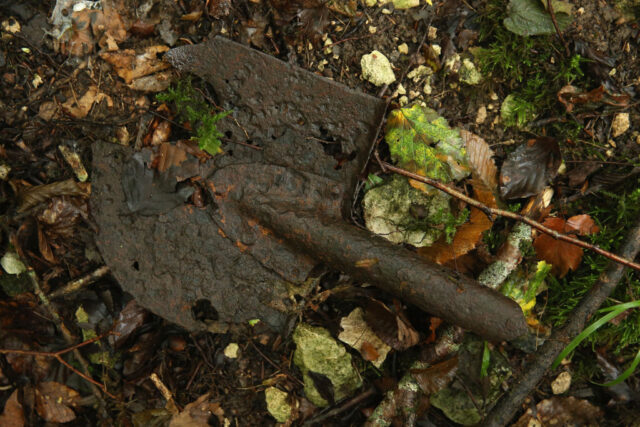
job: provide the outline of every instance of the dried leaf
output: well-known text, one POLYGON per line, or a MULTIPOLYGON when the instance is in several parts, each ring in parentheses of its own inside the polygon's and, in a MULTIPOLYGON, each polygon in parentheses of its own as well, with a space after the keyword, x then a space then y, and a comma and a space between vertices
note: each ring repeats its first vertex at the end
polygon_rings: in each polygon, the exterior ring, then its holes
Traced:
MULTIPOLYGON (((553 273, 559 277, 563 277, 571 270, 575 271, 581 262, 583 252, 582 248, 563 241, 557 240, 546 234, 541 234, 534 240, 533 245, 539 258, 553 265, 553 273)), ((568 222, 561 218, 549 217, 542 223, 547 227, 564 234, 572 232, 582 235, 597 233, 600 229, 588 215, 579 215, 569 218, 568 222)))
POLYGON ((490 192, 497 192, 498 188, 498 170, 493 159, 494 153, 484 139, 472 133, 465 130, 461 130, 460 135, 465 143, 467 160, 473 176, 475 180, 479 180, 490 192))
POLYGON ((18 396, 18 391, 16 388, 5 403, 4 409, 0 417, 0 426, 7 427, 23 427, 26 423, 23 406, 19 401, 18 396))
POLYGON ((77 196, 88 197, 90 193, 90 185, 78 183, 72 179, 59 181, 53 183, 40 185, 29 188, 19 193, 18 197, 19 203, 18 212, 22 213, 47 200, 56 196, 77 196))
POLYGON ((135 50, 129 49, 122 50, 115 52, 105 52, 100 54, 100 57, 113 66, 116 72, 127 84, 131 84, 135 79, 155 73, 169 68, 170 64, 162 60, 159 55, 169 50, 169 46, 155 45, 146 48, 141 54, 136 54, 135 50))
POLYGON ((56 264, 57 262, 47 238, 47 237, 43 231, 40 223, 38 223, 38 244, 40 252, 44 259, 52 264, 56 264))
POLYGON ((367 323, 373 331, 384 343, 397 350, 404 350, 413 346, 419 342, 419 333, 414 329, 406 318, 400 313, 397 314, 393 312, 383 303, 374 299, 370 299, 367 304, 364 317, 367 323))
POLYGON ((75 118, 83 118, 87 116, 94 104, 103 101, 101 100, 106 100, 109 107, 113 107, 113 102, 112 98, 104 93, 100 92, 97 86, 91 85, 83 95, 76 102, 76 98, 74 96, 70 96, 62 105, 63 110, 68 114, 75 118))
POLYGON ((391 348, 380 339, 369 326, 365 320, 362 308, 358 307, 351 312, 348 316, 341 319, 340 324, 342 330, 337 338, 359 351, 365 359, 372 362, 378 369, 382 364, 391 348))
POLYGON ((229 422, 224 417, 224 411, 218 403, 210 402, 209 400, 209 393, 206 393, 193 402, 186 405, 182 412, 173 416, 169 423, 169 427, 207 427, 211 424, 207 423, 212 414, 216 416, 218 421, 218 425, 225 425, 229 422))
POLYGON ((593 405, 586 400, 578 399, 574 397, 551 397, 553 398, 543 400, 536 405, 535 416, 533 409, 528 409, 524 415, 514 424, 514 427, 525 427, 533 425, 541 425, 545 426, 550 425, 567 426, 600 425, 603 413, 601 409, 593 405))
POLYGON ((555 177, 562 160, 558 144, 554 139, 547 137, 534 138, 519 146, 507 158, 502 166, 500 178, 500 194, 505 199, 516 199, 536 195, 555 177))
POLYGON ((454 357, 425 369, 417 369, 411 370, 411 373, 416 380, 423 392, 428 395, 438 392, 448 386, 455 377, 458 366, 458 357, 454 355, 454 357))
POLYGON ((594 105, 603 104, 622 108, 627 107, 631 99, 629 95, 624 93, 613 93, 608 90, 602 85, 588 92, 581 92, 579 88, 571 85, 567 85, 560 89, 557 95, 558 99, 565 107, 567 112, 573 111, 576 105, 585 104, 596 104, 594 105))
POLYGON ((79 397, 78 392, 71 388, 60 383, 51 381, 38 384, 35 390, 36 400, 36 411, 45 421, 57 423, 64 423, 74 420, 76 416, 70 406, 75 406, 79 397))

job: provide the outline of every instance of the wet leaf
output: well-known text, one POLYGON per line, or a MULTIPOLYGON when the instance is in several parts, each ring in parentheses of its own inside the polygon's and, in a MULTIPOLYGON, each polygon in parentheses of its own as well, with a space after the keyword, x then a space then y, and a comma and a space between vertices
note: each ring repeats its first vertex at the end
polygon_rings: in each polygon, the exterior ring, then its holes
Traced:
MULTIPOLYGON (((569 270, 576 270, 580 263, 582 258, 583 252, 582 248, 563 241, 557 240, 546 234, 541 234, 534 240, 533 245, 539 258, 553 265, 553 273, 559 277, 563 277, 567 274, 569 270)), ((564 234, 570 233, 584 235, 597 233, 600 229, 588 215, 577 215, 566 221, 561 218, 551 217, 546 219, 542 224, 547 227, 564 234)))
POLYGON ((164 172, 172 166, 178 166, 187 159, 186 152, 178 146, 166 142, 161 144, 156 155, 152 162, 151 167, 156 169, 160 172, 164 172))
POLYGON ((138 305, 135 300, 130 300, 119 314, 114 325, 113 330, 114 334, 109 337, 110 341, 116 349, 120 348, 128 339, 131 335, 134 332, 146 322, 150 315, 150 313, 144 308, 138 305))
POLYGON ((425 369, 417 369, 411 370, 411 373, 416 380, 423 392, 428 395, 435 393, 447 387, 456 376, 458 368, 458 357, 456 356, 425 369))
POLYGON ((5 403, 4 409, 0 417, 0 425, 4 427, 21 427, 25 426, 25 421, 24 409, 22 405, 19 401, 18 396, 19 391, 16 388, 5 403))
POLYGON ((574 397, 553 397, 539 402, 536 406, 535 417, 533 409, 528 409, 526 413, 514 424, 514 427, 524 427, 536 424, 545 426, 548 425, 600 425, 603 413, 601 409, 595 406, 586 400, 578 399, 574 397))
POLYGON ((378 337, 385 343, 396 350, 404 350, 413 346, 419 342, 419 334, 412 326, 402 313, 393 313, 384 303, 370 298, 366 306, 364 319, 378 337))
POLYGON ((39 225, 41 225, 44 232, 49 240, 60 238, 70 238, 75 234, 77 224, 88 218, 88 203, 85 198, 77 197, 62 196, 60 197, 54 197, 50 199, 46 208, 36 216, 39 225))
POLYGON ((71 407, 76 405, 79 396, 78 392, 71 388, 60 383, 51 381, 52 382, 44 382, 37 385, 35 390, 36 402, 36 411, 45 421, 57 423, 65 423, 73 420, 77 417, 71 407))
POLYGON ((538 194, 556 175, 562 160, 558 144, 554 139, 548 137, 534 138, 519 146, 507 158, 502 166, 500 177, 500 192, 502 197, 508 200, 532 196, 538 194))
MULTIPOLYGON (((548 34, 555 34, 556 32, 552 19, 543 6, 540 0, 511 0, 507 8, 507 18, 504 19, 504 25, 509 31, 522 36, 526 36, 548 34)), ((558 25, 561 31, 565 29, 571 22, 571 17, 561 10, 568 10, 563 7, 555 14, 558 25)), ((561 3, 565 2, 556 2, 556 4, 561 3)))

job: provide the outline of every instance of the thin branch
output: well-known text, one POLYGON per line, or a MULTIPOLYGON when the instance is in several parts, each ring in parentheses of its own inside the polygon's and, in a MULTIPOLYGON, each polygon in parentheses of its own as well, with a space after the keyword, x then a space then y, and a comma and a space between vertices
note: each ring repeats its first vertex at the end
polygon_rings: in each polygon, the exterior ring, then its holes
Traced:
POLYGON ((438 181, 416 174, 382 161, 376 151, 374 154, 376 159, 383 171, 390 171, 429 185, 465 202, 471 206, 475 207, 483 212, 492 220, 498 216, 509 218, 518 221, 523 222, 540 231, 554 238, 597 253, 623 265, 640 271, 640 264, 636 263, 631 260, 607 251, 595 245, 591 244, 549 228, 538 222, 516 213, 496 208, 490 207, 474 199, 469 197, 461 192, 438 181))
POLYGON ((110 270, 108 266, 103 266, 86 275, 68 282, 66 285, 49 294, 48 297, 50 299, 54 299, 75 292, 105 276, 110 270))
POLYGON ((547 8, 554 26, 557 34, 560 40, 564 46, 567 58, 570 57, 570 51, 568 45, 563 37, 558 25, 555 14, 552 4, 551 0, 547 0, 547 8))
POLYGON ((73 372, 87 381, 98 387, 107 395, 113 399, 117 399, 114 395, 108 392, 105 385, 95 380, 74 367, 62 358, 62 355, 70 352, 74 352, 80 348, 100 340, 113 332, 110 331, 108 332, 80 343, 55 352, 46 352, 30 350, 12 349, 0 349, 0 354, 17 354, 31 356, 50 357, 54 358, 73 372))
MULTIPOLYGON (((527 366, 522 377, 514 384, 510 388, 508 392, 498 403, 482 423, 483 426, 503 426, 508 424, 511 419, 521 407, 522 403, 525 399, 537 385, 553 362, 568 343, 584 329, 586 323, 615 289, 625 270, 623 266, 614 262, 610 262, 607 268, 598 281, 582 299, 578 306, 574 309, 561 329, 555 330, 551 336, 542 346, 537 353, 535 358, 527 366)), ((623 257, 634 259, 640 250, 640 219, 629 234, 620 252, 623 257)))

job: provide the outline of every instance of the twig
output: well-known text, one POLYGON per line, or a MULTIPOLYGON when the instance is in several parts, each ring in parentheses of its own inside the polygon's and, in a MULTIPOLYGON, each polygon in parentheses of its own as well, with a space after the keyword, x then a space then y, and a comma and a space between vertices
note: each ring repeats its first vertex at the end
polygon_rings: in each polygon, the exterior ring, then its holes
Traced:
POLYGON ((375 395, 376 391, 375 387, 371 387, 366 390, 358 395, 346 401, 342 404, 316 416, 313 417, 305 422, 303 425, 306 426, 316 425, 321 423, 330 418, 337 416, 355 406, 366 400, 370 397, 375 395))
POLYGON ((180 411, 176 404, 171 392, 161 380, 155 372, 150 375, 151 382, 152 381, 156 387, 160 392, 165 400, 166 400, 166 404, 165 408, 172 414, 178 414, 180 411))
POLYGON ((95 282, 99 279, 105 276, 110 270, 108 266, 103 266, 90 273, 86 275, 68 282, 66 285, 49 294, 48 297, 50 299, 54 299, 77 291, 83 287, 95 282))
MULTIPOLYGON (((624 267, 618 263, 610 262, 606 270, 599 280, 582 299, 580 303, 573 311, 562 328, 555 331, 540 349, 535 358, 528 366, 523 376, 519 380, 500 401, 489 414, 481 425, 487 426, 501 426, 506 425, 519 409, 521 404, 542 378, 547 370, 566 345, 579 333, 583 330, 587 321, 608 297, 622 277, 624 272, 624 267)), ((620 252, 622 257, 634 259, 640 250, 640 219, 630 233, 620 252)))
POLYGON ((492 221, 494 217, 499 216, 508 218, 525 223, 538 230, 556 239, 590 250, 606 257, 623 265, 640 271, 640 264, 636 263, 630 259, 609 252, 595 245, 591 244, 549 228, 538 222, 516 213, 496 208, 492 208, 476 200, 471 198, 459 191, 440 182, 408 171, 397 167, 381 160, 377 151, 374 154, 376 159, 383 171, 390 171, 429 185, 463 201, 470 205, 479 209, 484 212, 492 221))
POLYGON ((551 0, 547 0, 547 6, 549 13, 557 34, 563 45, 564 45, 565 51, 567 58, 570 56, 570 51, 568 45, 564 39, 558 25, 555 14, 552 4, 551 0))
POLYGON ((73 351, 74 352, 80 348, 100 340, 113 332, 110 331, 108 332, 80 343, 55 352, 46 352, 30 350, 10 349, 0 349, 0 354, 16 354, 32 356, 49 357, 53 357, 70 370, 87 381, 98 387, 107 395, 113 399, 117 398, 106 390, 106 386, 81 372, 63 359, 62 355, 73 351))

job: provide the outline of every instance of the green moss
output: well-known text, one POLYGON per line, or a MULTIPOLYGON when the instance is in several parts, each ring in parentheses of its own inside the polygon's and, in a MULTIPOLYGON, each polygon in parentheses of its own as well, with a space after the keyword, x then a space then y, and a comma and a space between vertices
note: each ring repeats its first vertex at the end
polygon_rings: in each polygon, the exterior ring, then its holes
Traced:
POLYGON ((176 85, 168 89, 166 92, 156 95, 157 99, 162 102, 174 104, 179 118, 183 121, 189 122, 195 131, 195 137, 192 138, 198 141, 199 148, 212 155, 216 155, 222 152, 220 138, 224 135, 218 131, 215 123, 232 112, 226 111, 216 113, 214 109, 204 100, 202 95, 193 88, 190 78, 179 81, 176 85))

